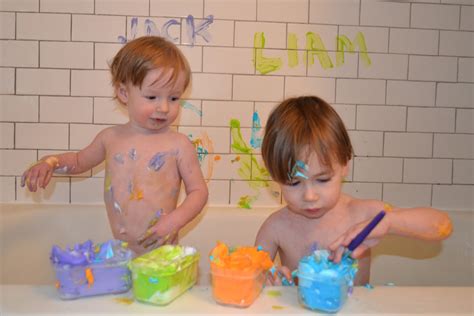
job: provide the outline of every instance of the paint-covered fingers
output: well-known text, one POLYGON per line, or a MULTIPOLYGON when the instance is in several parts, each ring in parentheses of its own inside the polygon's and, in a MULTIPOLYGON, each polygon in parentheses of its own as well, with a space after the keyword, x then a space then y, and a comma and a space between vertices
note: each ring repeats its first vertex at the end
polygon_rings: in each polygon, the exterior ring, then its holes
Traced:
POLYGON ((22 174, 21 185, 23 187, 26 185, 28 189, 32 192, 36 192, 38 187, 43 188, 48 184, 52 175, 53 171, 52 167, 49 164, 42 161, 38 161, 37 163, 32 166, 22 174))
POLYGON ((138 245, 139 245, 147 249, 149 248, 152 249, 160 246, 167 242, 168 236, 162 237, 157 234, 153 229, 149 228, 143 235, 139 237, 137 241, 138 245))

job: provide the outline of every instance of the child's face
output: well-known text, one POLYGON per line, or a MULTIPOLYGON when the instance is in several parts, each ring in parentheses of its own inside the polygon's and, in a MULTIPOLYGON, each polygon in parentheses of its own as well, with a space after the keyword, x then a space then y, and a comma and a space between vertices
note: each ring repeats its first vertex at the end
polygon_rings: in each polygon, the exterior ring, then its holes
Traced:
POLYGON ((333 163, 332 169, 324 166, 320 164, 316 154, 312 154, 306 163, 306 170, 298 169, 303 172, 303 176, 299 176, 293 177, 293 180, 287 184, 281 184, 282 194, 290 210, 295 213, 300 214, 308 218, 319 218, 335 207, 339 200, 341 195, 342 181, 347 175, 348 169, 348 165, 342 166, 337 163, 333 163))
POLYGON ((184 75, 177 81, 181 81, 173 87, 167 86, 163 86, 170 74, 158 69, 149 70, 142 83, 141 87, 135 86, 130 83, 120 85, 117 89, 117 97, 127 106, 130 120, 133 126, 152 131, 166 130, 174 121, 178 115, 180 106, 179 101, 184 89, 183 79, 184 75))

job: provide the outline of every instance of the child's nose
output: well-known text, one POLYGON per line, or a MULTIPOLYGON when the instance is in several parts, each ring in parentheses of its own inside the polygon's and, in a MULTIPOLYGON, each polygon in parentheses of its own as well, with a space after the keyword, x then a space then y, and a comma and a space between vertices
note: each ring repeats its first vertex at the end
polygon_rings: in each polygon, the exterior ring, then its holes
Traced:
POLYGON ((159 102, 156 109, 157 112, 168 113, 169 111, 169 105, 167 100, 162 100, 164 101, 159 102))
POLYGON ((309 201, 313 201, 318 199, 319 197, 319 196, 315 189, 310 186, 311 187, 306 187, 304 193, 304 197, 303 195, 304 200, 309 201))

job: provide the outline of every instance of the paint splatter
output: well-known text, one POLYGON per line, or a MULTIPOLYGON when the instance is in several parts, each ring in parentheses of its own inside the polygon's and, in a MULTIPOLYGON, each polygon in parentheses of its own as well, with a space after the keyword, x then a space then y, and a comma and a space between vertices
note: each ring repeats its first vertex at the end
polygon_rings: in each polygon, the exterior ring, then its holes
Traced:
POLYGON ((114 155, 113 158, 116 162, 120 164, 124 164, 124 159, 122 154, 120 153, 118 153, 114 155))
POLYGON ((148 164, 148 169, 155 172, 159 171, 164 164, 165 162, 165 158, 167 154, 168 153, 159 152, 161 153, 156 153, 150 160, 148 164))
POLYGON ((114 302, 115 301, 118 303, 125 305, 130 305, 135 302, 134 301, 134 300, 130 298, 126 297, 121 297, 117 298, 114 298, 114 302))
POLYGON ((85 275, 88 285, 89 289, 94 283, 94 276, 92 272, 91 268, 86 268, 85 271, 85 275))
POLYGON ((214 148, 213 143, 206 132, 202 132, 201 135, 194 140, 192 134, 188 135, 188 137, 191 141, 195 147, 198 155, 198 159, 201 165, 207 160, 207 171, 204 177, 207 183, 211 179, 213 172, 214 165, 214 161, 220 160, 220 155, 216 160, 216 155, 213 160, 208 158, 209 154, 214 153, 214 148))
POLYGON ((195 113, 199 116, 202 117, 202 110, 198 109, 196 106, 189 102, 185 101, 180 101, 180 104, 183 109, 187 109, 195 113))
POLYGON ((257 196, 250 196, 246 195, 241 197, 240 198, 238 204, 239 207, 241 208, 250 209, 252 208, 252 204, 257 198, 257 196))
POLYGON ((285 309, 285 307, 280 305, 272 305, 272 309, 277 310, 281 310, 285 309))
POLYGON ((282 291, 276 290, 269 290, 266 292, 267 296, 272 297, 280 297, 282 295, 281 292, 282 291))
POLYGON ((367 283, 363 286, 366 288, 370 290, 374 289, 374 286, 369 283, 367 283))
POLYGON ((252 148, 257 149, 255 148, 260 148, 262 144, 262 137, 258 135, 262 127, 261 126, 260 118, 257 111, 256 110, 253 114, 252 122, 252 126, 250 143, 252 147, 252 148))
POLYGON ((135 160, 133 161, 137 160, 137 152, 135 148, 134 148, 130 149, 130 150, 128 154, 130 159, 135 160))

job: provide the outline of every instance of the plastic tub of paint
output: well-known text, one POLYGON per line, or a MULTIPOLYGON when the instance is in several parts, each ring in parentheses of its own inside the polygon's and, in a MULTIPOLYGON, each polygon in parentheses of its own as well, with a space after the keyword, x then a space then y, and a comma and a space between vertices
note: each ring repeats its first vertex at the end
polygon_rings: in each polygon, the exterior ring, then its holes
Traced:
POLYGON ((199 254, 195 248, 176 245, 165 245, 132 260, 130 266, 132 274, 133 292, 136 300, 147 303, 158 305, 167 305, 190 288, 196 283, 198 270, 199 254))
POLYGON ((261 247, 233 247, 229 248, 223 243, 218 243, 216 247, 210 252, 211 276, 212 292, 215 301, 220 304, 241 307, 248 307, 258 298, 264 286, 266 278, 266 273, 273 265, 268 253, 262 250, 261 247))
POLYGON ((353 280, 357 272, 357 261, 349 257, 343 259, 340 264, 336 264, 328 259, 329 253, 325 250, 316 250, 312 255, 304 257, 299 262, 297 275, 298 277, 298 299, 301 304, 308 309, 333 313, 339 311, 344 305, 353 286, 353 280))
POLYGON ((216 267, 211 267, 211 273, 212 293, 215 301, 220 304, 241 307, 248 307, 258 298, 264 286, 266 278, 266 273, 260 269, 247 272, 237 271, 229 269, 216 267))
POLYGON ((50 257, 56 276, 56 285, 58 292, 60 298, 65 300, 91 296, 127 292, 131 286, 131 276, 128 265, 132 256, 131 252, 122 241, 112 240, 103 243, 95 244, 89 240, 82 244, 78 244, 63 250, 57 246, 53 246, 50 257))

